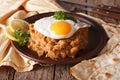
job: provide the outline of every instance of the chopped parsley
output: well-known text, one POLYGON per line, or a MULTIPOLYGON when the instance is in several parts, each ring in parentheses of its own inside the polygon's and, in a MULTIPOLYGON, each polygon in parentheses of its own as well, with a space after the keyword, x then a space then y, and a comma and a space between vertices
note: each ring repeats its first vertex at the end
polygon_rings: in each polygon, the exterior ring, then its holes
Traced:
POLYGON ((18 39, 18 43, 20 46, 24 46, 27 42, 28 41, 30 36, 28 32, 24 32, 20 30, 15 30, 14 35, 15 38, 18 39))
POLYGON ((62 11, 56 11, 54 15, 54 18, 58 20, 68 20, 66 19, 71 20, 73 21, 76 22, 78 21, 73 17, 67 14, 66 14, 62 11))

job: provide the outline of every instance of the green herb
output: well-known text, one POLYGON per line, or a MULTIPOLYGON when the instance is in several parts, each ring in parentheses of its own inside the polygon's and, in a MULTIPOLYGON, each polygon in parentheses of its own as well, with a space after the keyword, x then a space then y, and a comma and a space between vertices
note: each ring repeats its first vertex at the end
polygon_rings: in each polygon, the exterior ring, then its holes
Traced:
POLYGON ((77 20, 71 16, 67 14, 66 14, 62 11, 56 11, 54 15, 54 18, 58 20, 68 20, 66 19, 71 20, 73 20, 71 21, 77 22, 77 20))
POLYGON ((29 33, 25 32, 23 32, 20 30, 15 30, 14 35, 15 38, 18 39, 18 43, 20 46, 24 46, 27 42, 28 41, 30 36, 29 33))

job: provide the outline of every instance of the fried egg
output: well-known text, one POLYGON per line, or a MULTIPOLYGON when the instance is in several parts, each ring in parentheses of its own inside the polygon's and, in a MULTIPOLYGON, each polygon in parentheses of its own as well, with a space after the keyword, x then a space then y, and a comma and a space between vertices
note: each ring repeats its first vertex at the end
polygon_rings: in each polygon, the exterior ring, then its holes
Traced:
POLYGON ((45 36, 55 39, 62 39, 71 37, 75 32, 81 28, 87 27, 85 26, 86 24, 82 22, 81 23, 78 19, 76 24, 74 21, 70 20, 57 20, 52 16, 51 16, 49 17, 42 18, 36 21, 34 25, 34 29, 37 30, 37 31, 45 36))

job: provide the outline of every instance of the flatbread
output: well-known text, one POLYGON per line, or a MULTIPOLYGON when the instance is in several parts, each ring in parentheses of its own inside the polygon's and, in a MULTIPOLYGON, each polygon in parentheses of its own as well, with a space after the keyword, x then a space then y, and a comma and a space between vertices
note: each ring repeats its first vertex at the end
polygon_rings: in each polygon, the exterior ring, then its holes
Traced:
POLYGON ((12 20, 17 19, 24 19, 27 13, 25 10, 19 10, 17 11, 13 14, 13 15, 8 18, 7 23, 10 23, 12 20))
MULTIPOLYGON (((37 64, 37 63, 28 59, 21 56, 14 50, 12 46, 9 46, 9 48, 7 48, 6 52, 3 54, 7 54, 3 57, 2 61, 0 61, 1 65, 0 63, 0 66, 6 65, 4 66, 8 65, 6 66, 12 66, 15 70, 19 72, 23 72, 32 70, 34 65, 37 64)), ((0 55, 1 57, 1 53, 0 55)))
POLYGON ((4 34, 4 30, 3 32, 5 25, 1 24, 0 25, 0 63, 5 56, 6 56, 5 52, 8 47, 10 45, 10 41, 4 34))
POLYGON ((6 55, 5 52, 8 47, 10 44, 10 40, 6 39, 5 42, 4 40, 0 46, 0 63, 6 55))
POLYGON ((25 18, 38 14, 39 13, 35 11, 32 11, 28 12, 25 16, 25 18))
POLYGON ((63 10, 64 12, 64 9, 55 1, 57 0, 45 0, 46 2, 47 3, 51 6, 53 6, 54 10, 63 10))
MULTIPOLYGON (((116 45, 115 45, 113 50, 112 51, 108 51, 100 56, 97 57, 89 60, 85 60, 72 67, 71 67, 70 71, 73 76, 79 80, 87 80, 92 73, 98 69, 104 67, 108 65, 110 65, 114 64, 118 62, 120 58, 120 39, 116 45)), ((112 38, 109 40, 114 40, 112 38)), ((120 35, 117 36, 120 37, 120 35)))
POLYGON ((111 65, 109 65, 99 69, 92 74, 88 79, 89 80, 119 80, 120 78, 120 60, 118 63, 111 65))
POLYGON ((109 52, 113 51, 113 50, 120 41, 120 35, 119 34, 115 34, 111 37, 110 41, 109 39, 106 45, 99 54, 100 55, 104 54, 105 52, 109 52))
POLYGON ((53 11, 62 10, 64 9, 60 8, 60 6, 54 6, 58 4, 51 0, 29 0, 24 6, 24 8, 28 11, 38 11, 40 13, 47 12, 51 11, 49 12, 53 11))
POLYGON ((102 25, 106 31, 108 35, 108 37, 112 37, 114 34, 120 34, 120 25, 117 25, 109 23, 106 23, 102 24, 102 25))
POLYGON ((6 19, 16 11, 26 0, 0 0, 0 23, 3 23, 5 20, 6 19), (14 4, 14 5, 13 6, 13 4, 14 4))

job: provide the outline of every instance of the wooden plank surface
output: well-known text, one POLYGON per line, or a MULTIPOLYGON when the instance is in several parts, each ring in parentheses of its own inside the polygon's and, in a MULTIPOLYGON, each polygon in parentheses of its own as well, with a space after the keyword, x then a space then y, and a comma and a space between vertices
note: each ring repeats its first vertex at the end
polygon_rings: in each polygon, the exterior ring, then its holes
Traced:
POLYGON ((13 80, 14 74, 15 74, 15 70, 12 68, 7 66, 3 66, 1 67, 0 68, 0 80, 13 80))
POLYGON ((55 70, 55 79, 53 80, 76 80, 70 73, 70 67, 74 65, 56 65, 55 70))
POLYGON ((25 73, 21 72, 15 72, 14 79, 15 80, 53 80, 54 76, 54 66, 45 66, 35 65, 33 70, 28 72, 23 72, 25 73))
MULTIPOLYGON (((116 0, 87 0, 87 3, 98 5, 104 5, 117 7, 116 2, 116 0)), ((118 20, 116 20, 102 16, 96 14, 90 13, 88 12, 89 15, 100 18, 107 22, 111 23, 115 23, 118 24, 118 20)), ((119 2, 120 2, 120 1, 119 0, 119 2)))
MULTIPOLYGON (((21 73, 23 72, 16 72, 13 68, 9 67, 0 67, 0 80, 77 80, 70 74, 69 70, 71 66, 74 66, 72 65, 61 65, 49 66, 45 66, 35 65, 34 69, 32 71, 21 73)), ((85 2, 95 4, 102 4, 111 6, 115 6, 120 7, 120 0, 80 0, 78 1, 85 2)), ((120 21, 108 18, 94 14, 90 13, 87 13, 90 15, 95 16, 104 20, 108 22, 117 23, 115 24, 120 24, 120 21)))

